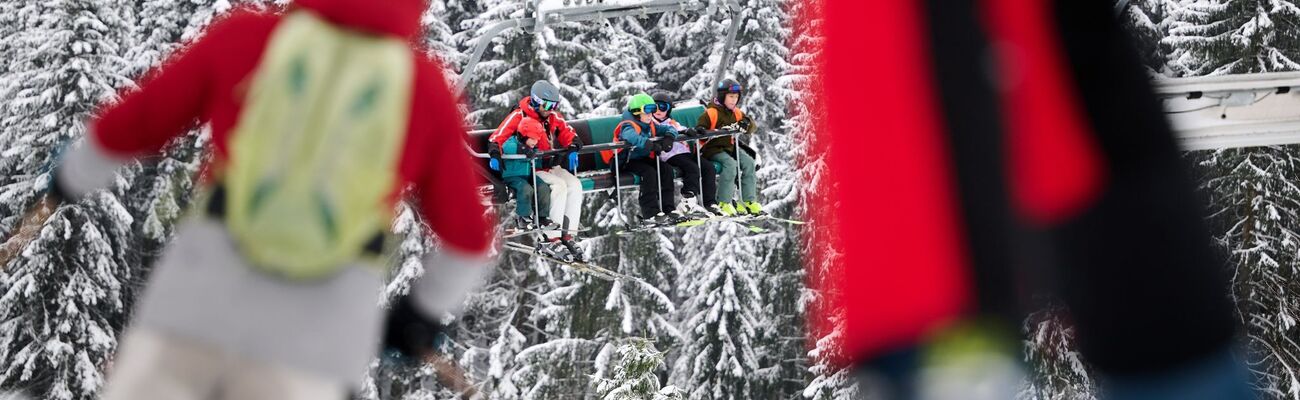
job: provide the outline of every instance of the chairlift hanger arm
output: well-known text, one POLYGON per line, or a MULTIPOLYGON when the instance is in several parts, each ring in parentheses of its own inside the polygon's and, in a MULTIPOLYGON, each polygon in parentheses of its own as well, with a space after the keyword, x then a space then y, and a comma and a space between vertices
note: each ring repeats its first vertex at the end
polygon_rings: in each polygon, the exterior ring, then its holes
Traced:
MULTIPOLYGON (((458 91, 464 92, 485 51, 495 37, 512 28, 527 29, 537 29, 551 24, 567 22, 580 22, 629 16, 648 15, 672 12, 708 10, 714 2, 691 0, 654 0, 634 5, 606 5, 564 8, 548 12, 540 19, 532 17, 520 18, 497 22, 488 26, 473 42, 474 52, 462 71, 458 91)), ((729 42, 734 40, 735 33, 738 29, 740 18, 734 18, 729 29, 729 42)), ((726 0, 723 4, 732 11, 744 10, 737 0, 726 0)), ((723 60, 719 65, 719 75, 730 66, 730 55, 724 55, 723 60)))

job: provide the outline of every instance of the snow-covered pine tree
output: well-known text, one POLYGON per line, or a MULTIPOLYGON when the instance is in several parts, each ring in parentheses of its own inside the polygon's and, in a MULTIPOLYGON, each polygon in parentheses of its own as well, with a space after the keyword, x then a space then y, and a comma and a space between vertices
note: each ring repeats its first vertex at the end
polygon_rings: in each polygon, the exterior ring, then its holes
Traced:
POLYGON ((661 89, 675 93, 684 98, 711 99, 714 76, 714 72, 721 61, 722 49, 725 42, 727 27, 732 18, 739 18, 741 14, 723 7, 717 7, 713 13, 666 13, 660 16, 651 33, 660 49, 661 61, 653 65, 652 72, 661 89))
MULTIPOLYGON (((798 160, 798 214, 807 217, 813 215, 812 204, 827 204, 832 195, 831 183, 824 179, 828 163, 825 148, 831 145, 821 129, 827 121, 820 93, 824 83, 817 68, 823 49, 821 1, 791 2, 789 12, 795 21, 791 35, 791 72, 782 78, 784 86, 800 92, 800 97, 790 104, 790 117, 783 121, 784 128, 795 141, 793 153, 798 160)), ((828 332, 810 331, 804 333, 814 343, 807 355, 812 377, 803 391, 804 398, 820 400, 834 400, 860 397, 857 380, 850 369, 836 369, 830 361, 843 357, 841 313, 826 310, 826 299, 836 294, 804 289, 799 298, 802 312, 831 320, 828 324, 819 324, 830 327, 828 332)), ((807 283, 818 288, 829 287, 824 280, 837 268, 842 267, 835 249, 840 248, 833 219, 809 219, 809 225, 798 232, 800 249, 807 283)))
POLYGON ((1194 154, 1203 177, 1201 190, 1210 198, 1209 220, 1216 241, 1228 255, 1229 267, 1234 270, 1233 294, 1239 315, 1246 327, 1248 342, 1259 363, 1253 366, 1262 392, 1278 398, 1300 399, 1300 367, 1295 364, 1300 358, 1300 346, 1293 340, 1297 333, 1296 315, 1300 315, 1300 286, 1296 279, 1297 252, 1300 242, 1300 189, 1294 183, 1300 176, 1300 149, 1296 146, 1273 146, 1244 149, 1228 149, 1194 154))
MULTIPOLYGON (((128 250, 133 219, 119 200, 124 183, 119 181, 115 191, 96 193, 80 203, 61 207, 49 220, 38 238, 27 246, 0 275, 0 289, 6 292, 4 309, 0 311, 0 358, 7 367, 0 376, 2 386, 30 388, 45 399, 92 399, 103 382, 102 372, 116 346, 116 333, 123 325, 126 311, 123 287, 138 279, 130 269, 137 258, 128 250)), ((121 73, 128 64, 122 56, 129 40, 124 1, 65 0, 36 3, 33 17, 13 44, 16 56, 1 90, 8 99, 0 125, 8 135, 4 157, 0 157, 0 216, 17 217, 48 187, 50 163, 57 149, 85 135, 84 124, 93 106, 113 95, 116 88, 129 82, 121 73)), ((11 217, 5 230, 13 228, 11 217)))
POLYGON ((680 356, 676 358, 669 382, 690 392, 687 398, 748 399, 756 396, 755 386, 761 379, 754 374, 769 365, 761 365, 755 346, 761 331, 768 331, 774 328, 761 324, 768 321, 762 318, 764 298, 759 288, 759 272, 762 265, 758 246, 745 227, 735 223, 723 222, 711 227, 688 231, 684 236, 684 272, 680 275, 678 285, 685 296, 680 312, 679 327, 685 337, 680 356))
POLYGON ((589 38, 599 42, 588 45, 599 50, 593 53, 587 70, 573 78, 576 86, 583 87, 589 98, 585 108, 581 109, 584 116, 620 115, 629 97, 638 92, 649 91, 656 86, 657 77, 651 76, 648 66, 654 65, 658 58, 657 46, 646 38, 648 34, 643 21, 634 17, 624 17, 602 22, 586 33, 589 38))
POLYGON ((439 60, 444 70, 444 74, 452 88, 459 86, 459 73, 461 66, 467 61, 468 56, 462 52, 456 40, 455 32, 450 24, 449 15, 455 12, 445 0, 431 0, 421 19, 424 33, 424 45, 428 55, 439 60))
POLYGON ((130 216, 111 193, 101 192, 79 205, 62 208, 52 216, 39 236, 0 278, 0 286, 6 293, 0 300, 0 360, 6 367, 0 375, 0 386, 9 389, 22 389, 46 399, 94 399, 105 380, 104 372, 110 364, 117 344, 117 332, 125 325, 126 303, 124 292, 132 282, 124 279, 122 256, 114 245, 114 237, 129 237, 130 216))
POLYGON ((842 324, 839 320, 842 316, 837 313, 829 317, 837 320, 830 325, 838 327, 818 339, 813 348, 807 353, 812 365, 809 371, 814 375, 803 389, 802 396, 807 399, 818 400, 836 400, 860 398, 863 394, 858 387, 858 379, 854 376, 852 368, 837 368, 831 364, 831 360, 843 357, 842 336, 842 324))
POLYGON ((1179 5, 1176 0, 1139 0, 1131 2, 1123 12, 1121 21, 1124 28, 1129 32, 1134 47, 1138 52, 1143 64, 1152 71, 1163 73, 1167 72, 1167 67, 1169 50, 1168 45, 1161 42, 1168 35, 1169 25, 1172 20, 1170 17, 1179 5))
MULTIPOLYGON (((552 66, 545 39, 549 32, 533 33, 530 27, 508 29, 493 39, 472 75, 468 77, 467 94, 472 110, 467 117, 479 126, 494 127, 518 105, 518 101, 527 95, 532 84, 537 80, 546 79, 557 85, 566 97, 574 91, 559 81, 559 72, 552 66)), ((530 7, 524 6, 532 2, 525 0, 491 0, 482 2, 483 12, 463 23, 467 27, 474 29, 473 38, 466 42, 466 46, 474 46, 480 39, 480 32, 495 22, 522 17, 531 16, 530 7)), ((560 110, 572 115, 572 109, 568 102, 562 102, 560 110)))
POLYGON ((182 44, 182 39, 191 39, 198 33, 195 28, 206 26, 214 15, 223 11, 217 8, 228 8, 229 4, 218 6, 216 0, 137 0, 138 22, 131 30, 137 41, 126 56, 132 61, 131 76, 140 76, 147 70, 159 64, 165 57, 182 44))
MULTIPOLYGON (((747 14, 737 35, 735 57, 731 72, 745 88, 741 107, 760 126, 752 144, 759 153, 758 179, 761 199, 767 212, 783 217, 793 217, 800 193, 797 152, 800 141, 795 126, 786 124, 792 109, 804 101, 806 88, 800 87, 789 60, 794 24, 788 9, 791 2, 780 0, 751 0, 742 4, 747 14)), ((760 332, 757 350, 761 364, 769 366, 758 374, 763 380, 757 390, 778 399, 798 395, 809 378, 804 345, 805 323, 801 301, 805 282, 804 268, 798 253, 797 231, 784 225, 771 232, 750 237, 759 245, 762 269, 760 286, 764 295, 764 325, 771 328, 760 332)), ((801 34, 817 34, 806 29, 801 34)))
POLYGON ((36 3, 11 0, 0 1, 0 76, 8 75, 9 67, 17 55, 12 53, 18 41, 16 35, 22 32, 22 27, 33 26, 31 20, 37 10, 36 3))
POLYGON ((598 357, 596 365, 596 397, 602 400, 657 400, 663 398, 676 391, 676 387, 670 387, 668 393, 664 393, 657 371, 664 366, 664 355, 656 349, 653 342, 640 338, 629 338, 619 345, 607 344, 598 357))
POLYGON ((1073 329, 1063 317, 1065 310, 1058 307, 1050 307, 1030 315, 1025 322, 1025 334, 1027 338, 1025 346, 1026 363, 1031 366, 1029 379, 1021 393, 1021 400, 1090 400, 1096 398, 1097 390, 1091 371, 1084 362, 1077 350, 1073 329))
POLYGON ((1293 0, 1189 0, 1170 11, 1172 20, 1167 36, 1162 42, 1172 47, 1171 66, 1176 76, 1193 76, 1300 70, 1300 29, 1295 28, 1300 21, 1300 9, 1293 0))

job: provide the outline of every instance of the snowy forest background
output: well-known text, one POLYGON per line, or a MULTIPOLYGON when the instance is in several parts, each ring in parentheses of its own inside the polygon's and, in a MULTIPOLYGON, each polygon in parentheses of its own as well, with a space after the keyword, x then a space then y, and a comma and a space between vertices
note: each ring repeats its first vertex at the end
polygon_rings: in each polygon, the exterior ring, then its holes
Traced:
MULTIPOLYGON (((616 212, 606 194, 587 199, 588 249, 597 263, 643 280, 607 282, 509 253, 486 289, 473 297, 447 351, 493 399, 848 399, 858 392, 845 373, 832 374, 818 360, 837 351, 832 340, 805 344, 804 312, 819 296, 804 287, 805 269, 825 268, 833 259, 804 259, 803 240, 818 244, 819 229, 778 229, 757 235, 733 224, 623 236, 601 236, 616 212)), ((815 1, 743 0, 744 12, 676 13, 555 26, 536 34, 514 29, 496 39, 469 83, 470 123, 479 128, 495 126, 537 78, 558 83, 566 98, 560 110, 577 117, 614 114, 630 93, 652 88, 669 90, 682 98, 706 98, 729 21, 744 18, 729 72, 750 90, 741 106, 763 126, 759 177, 764 205, 777 214, 798 218, 807 200, 817 195, 823 163, 814 126, 819 99, 801 95, 822 84, 809 68, 820 47, 815 1)), ((150 267, 190 201, 207 140, 200 129, 174 142, 163 155, 126 167, 112 189, 59 209, 36 241, 0 272, 0 388, 24 390, 41 399, 93 399, 102 385, 120 332, 150 267)), ((19 215, 45 191, 47 165, 59 147, 85 134, 82 122, 99 102, 107 101, 222 13, 239 6, 278 7, 275 0, 0 0, 0 234, 17 228, 19 215)), ((1187 153, 1211 205, 1206 213, 1235 272, 1234 294, 1260 364, 1252 365, 1272 398, 1300 399, 1300 281, 1295 279, 1300 250, 1300 146, 1279 146, 1187 153)), ((1148 67, 1157 74, 1183 76, 1300 70, 1300 7, 1292 0, 1136 0, 1121 12, 1148 67)), ((1023 390, 1024 399, 1092 399, 1093 380, 1071 349, 1072 333, 1056 312, 1044 311, 1027 319, 1028 359, 1037 372, 1023 390)), ((457 80, 477 31, 498 20, 529 15, 524 0, 434 0, 424 19, 428 47, 457 80)), ((454 396, 435 383, 431 370, 375 361, 360 399, 445 399, 454 396)), ((404 207, 393 227, 405 239, 392 261, 396 271, 388 293, 398 295, 420 270, 417 260, 436 247, 412 212, 404 207)))

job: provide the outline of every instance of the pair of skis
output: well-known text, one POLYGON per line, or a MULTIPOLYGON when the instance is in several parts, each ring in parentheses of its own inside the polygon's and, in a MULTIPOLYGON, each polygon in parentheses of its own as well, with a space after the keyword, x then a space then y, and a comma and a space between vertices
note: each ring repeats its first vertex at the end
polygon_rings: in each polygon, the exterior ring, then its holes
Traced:
POLYGON ((768 229, 754 224, 751 222, 762 221, 768 221, 793 225, 804 225, 803 221, 794 220, 775 217, 769 214, 763 214, 755 216, 749 215, 725 216, 708 216, 691 218, 684 220, 658 224, 645 224, 621 230, 615 232, 615 234, 621 235, 658 229, 678 227, 685 228, 700 226, 715 222, 730 221, 744 225, 751 233, 766 233, 768 229))
POLYGON ((534 246, 530 246, 520 243, 508 241, 504 242, 504 249, 525 254, 546 260, 553 263, 566 266, 575 271, 587 274, 603 280, 612 281, 622 279, 637 281, 642 281, 639 278, 620 273, 583 261, 574 260, 568 257, 564 257, 546 249, 542 245, 534 246))

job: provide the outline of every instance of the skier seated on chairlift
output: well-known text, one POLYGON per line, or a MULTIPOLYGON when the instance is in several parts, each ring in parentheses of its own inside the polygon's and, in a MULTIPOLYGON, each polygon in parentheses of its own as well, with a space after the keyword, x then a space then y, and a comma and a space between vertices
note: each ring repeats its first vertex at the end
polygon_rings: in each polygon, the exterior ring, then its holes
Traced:
MULTIPOLYGON (((574 241, 582 206, 582 186, 576 177, 558 165, 560 159, 575 161, 566 155, 577 155, 571 151, 564 156, 550 156, 527 160, 517 159, 505 160, 502 175, 507 184, 518 192, 517 205, 521 218, 530 218, 532 207, 533 195, 531 191, 532 175, 541 180, 550 180, 550 184, 538 181, 539 187, 549 187, 549 194, 541 194, 550 197, 548 212, 551 220, 560 219, 565 221, 563 232, 555 229, 545 229, 542 234, 550 247, 563 247, 577 261, 583 258, 574 241)), ((537 153, 551 150, 553 142, 538 119, 525 118, 520 122, 518 132, 510 136, 501 147, 502 154, 518 154, 535 157, 537 153)), ((576 163, 570 163, 570 168, 576 169, 576 163)))
POLYGON ((757 153, 750 145, 758 126, 737 106, 743 94, 742 86, 734 79, 724 79, 716 88, 716 96, 713 103, 708 106, 697 122, 696 128, 702 130, 722 130, 735 131, 737 135, 727 138, 714 138, 703 145, 703 159, 719 162, 717 197, 719 201, 718 206, 722 215, 760 215, 764 213, 761 205, 757 200, 755 157, 757 153), (741 188, 740 198, 735 200, 737 178, 741 188))
POLYGON ((581 214, 582 196, 582 182, 566 168, 577 170, 577 153, 583 146, 581 140, 556 109, 560 101, 559 90, 547 81, 537 81, 531 88, 529 96, 520 100, 518 108, 509 115, 489 138, 488 152, 492 159, 490 163, 495 170, 501 166, 500 158, 507 142, 514 138, 514 154, 530 155, 556 149, 568 149, 568 153, 546 157, 534 165, 537 169, 530 168, 527 162, 520 160, 507 161, 502 176, 516 194, 516 228, 523 230, 543 229, 546 240, 553 245, 562 245, 575 257, 581 258, 574 242, 581 214), (539 225, 534 224, 532 213, 535 202, 537 206, 539 225), (535 178, 529 177, 530 173, 535 173, 535 178), (537 190, 531 190, 535 183, 537 190), (549 210, 543 215, 542 210, 549 210))
POLYGON ((655 122, 653 114, 659 109, 651 96, 641 91, 630 98, 623 114, 623 120, 614 128, 615 141, 629 143, 633 148, 615 152, 611 151, 602 152, 603 159, 617 170, 632 174, 640 178, 638 202, 641 222, 649 224, 667 224, 686 219, 676 210, 673 186, 672 166, 668 165, 658 158, 658 154, 671 151, 674 146, 677 132, 671 125, 655 122), (617 160, 612 160, 617 153, 617 160))
MULTIPOLYGON (((722 214, 716 199, 716 172, 711 162, 703 163, 699 157, 686 143, 676 142, 669 151, 662 152, 659 156, 660 160, 682 171, 682 199, 675 210, 684 215, 694 215, 710 217, 722 214)), ((656 109, 652 114, 657 123, 670 125, 680 133, 683 138, 690 138, 698 136, 704 132, 697 128, 687 128, 671 118, 674 106, 671 95, 663 91, 653 94, 656 109)))

